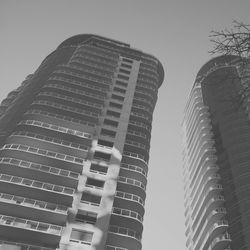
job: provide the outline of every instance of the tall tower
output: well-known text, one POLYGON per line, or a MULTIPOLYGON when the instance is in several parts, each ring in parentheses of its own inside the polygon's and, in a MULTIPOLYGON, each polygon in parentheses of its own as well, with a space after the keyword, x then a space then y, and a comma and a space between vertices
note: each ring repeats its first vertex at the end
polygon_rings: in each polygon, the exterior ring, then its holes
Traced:
POLYGON ((194 85, 191 91, 185 111, 185 115, 183 123, 184 139, 184 170, 185 192, 185 207, 187 246, 188 250, 242 250, 250 249, 250 141, 249 84, 250 76, 248 67, 242 64, 238 58, 233 56, 221 56, 211 60, 202 67, 198 74, 194 85))
POLYGON ((53 52, 47 56, 35 73, 27 77, 20 87, 10 93, 0 106, 0 135, 1 141, 0 162, 0 240, 5 249, 49 250, 53 249, 68 250, 140 250, 143 227, 144 206, 146 190, 152 117, 157 98, 158 89, 162 83, 164 75, 163 67, 155 57, 132 48, 127 44, 98 36, 89 34, 75 36, 66 40, 53 52))

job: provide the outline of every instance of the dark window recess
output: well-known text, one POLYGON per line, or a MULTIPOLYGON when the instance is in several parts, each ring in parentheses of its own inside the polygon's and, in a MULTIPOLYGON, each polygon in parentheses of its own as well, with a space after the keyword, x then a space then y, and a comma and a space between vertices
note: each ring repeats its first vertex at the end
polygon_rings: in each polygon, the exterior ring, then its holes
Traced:
POLYGON ((119 72, 126 74, 130 74, 130 71, 122 69, 119 69, 119 72))
POLYGON ((102 129, 101 131, 101 135, 107 136, 114 137, 116 136, 116 132, 111 130, 106 129, 102 129))
POLYGON ((124 101, 124 97, 122 96, 117 95, 113 94, 112 94, 111 98, 116 100, 123 101, 124 101))
POLYGON ((122 61, 129 63, 133 63, 133 60, 131 60, 126 58, 122 58, 122 61))
POLYGON ((125 82, 124 82, 117 80, 116 83, 116 85, 123 86, 123 87, 127 87, 128 84, 125 82))
POLYGON ((125 91, 127 90, 123 89, 117 87, 114 87, 113 91, 114 91, 125 94, 127 92, 125 91))
POLYGON ((91 170, 103 173, 107 173, 108 169, 108 167, 103 166, 96 164, 91 164, 90 169, 91 170))
POLYGON ((118 124, 120 124, 116 121, 111 120, 107 119, 105 119, 104 122, 105 125, 113 126, 114 127, 118 127, 118 124))
POLYGON ((99 205, 101 201, 101 196, 98 196, 90 193, 84 192, 83 193, 81 198, 81 202, 89 202, 94 204, 99 205))
POLYGON ((107 110, 106 114, 113 117, 120 118, 120 113, 118 112, 113 111, 109 110, 107 110))
POLYGON ((132 65, 128 65, 128 64, 123 63, 122 62, 121 67, 123 67, 131 69, 132 67, 132 65))
POLYGON ((114 143, 115 142, 112 142, 104 140, 98 139, 98 145, 104 146, 112 148, 114 143))
POLYGON ((89 232, 76 229, 73 228, 70 236, 70 241, 75 242, 81 241, 82 242, 85 244, 86 244, 90 245, 93 237, 93 232, 89 232))
POLYGON ((97 214, 95 213, 79 210, 78 211, 78 212, 76 216, 76 221, 84 222, 92 224, 95 224, 97 220, 97 214))
POLYGON ((92 186, 98 187, 99 188, 103 188, 104 187, 104 183, 106 182, 99 180, 88 177, 87 180, 86 184, 92 186))
POLYGON ((110 101, 109 106, 115 108, 122 109, 122 104, 111 102, 110 101))
POLYGON ((118 74, 117 77, 121 79, 128 80, 129 80, 129 77, 127 76, 122 75, 118 74))
POLYGON ((106 153, 98 151, 95 151, 94 156, 95 159, 100 159, 104 160, 109 161, 111 157, 111 154, 106 153))

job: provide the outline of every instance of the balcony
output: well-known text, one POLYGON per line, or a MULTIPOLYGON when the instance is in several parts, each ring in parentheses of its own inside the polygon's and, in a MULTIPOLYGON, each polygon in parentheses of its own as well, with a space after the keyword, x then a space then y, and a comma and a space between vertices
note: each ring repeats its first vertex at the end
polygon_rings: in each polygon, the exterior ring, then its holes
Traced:
POLYGON ((35 175, 37 180, 42 181, 46 181, 58 185, 67 186, 67 187, 77 189, 79 175, 78 173, 67 170, 57 168, 46 165, 36 163, 28 161, 21 160, 16 158, 6 157, 0 157, 0 168, 1 172, 6 174, 13 175, 19 175, 17 176, 33 179, 35 175))
POLYGON ((126 228, 119 227, 114 225, 110 225, 106 244, 109 245, 113 245, 125 248, 127 248, 135 250, 141 250, 141 234, 140 234, 133 230, 126 228))
POLYGON ((226 247, 228 247, 231 241, 232 241, 230 236, 226 231, 226 233, 219 236, 214 239, 210 245, 208 249, 209 250, 215 250, 226 249, 226 247))
POLYGON ((43 223, 36 221, 29 220, 15 217, 0 215, 0 237, 3 239, 13 240, 25 243, 37 244, 36 243, 51 247, 58 247, 59 242, 61 237, 63 227, 51 224, 43 223))
POLYGON ((28 197, 32 199, 35 199, 39 197, 39 199, 52 203, 61 204, 66 206, 70 206, 72 205, 74 189, 63 186, 55 185, 46 182, 42 182, 35 180, 4 174, 0 174, 0 181, 1 184, 0 188, 0 192, 12 194, 16 194, 17 196, 28 197))
POLYGON ((68 207, 60 205, 39 200, 32 199, 19 196, 12 195, 4 193, 0 193, 0 214, 7 214, 11 216, 18 217, 25 217, 32 220, 38 220, 47 223, 51 223, 63 226, 66 224, 68 207))
POLYGON ((88 112, 98 113, 100 116, 103 106, 100 104, 94 104, 80 98, 71 97, 67 95, 61 94, 56 93, 51 91, 49 92, 43 91, 38 94, 39 99, 50 101, 55 101, 56 98, 57 102, 65 105, 66 104, 75 108, 79 108, 87 111, 88 112))
MULTIPOLYGON (((121 178, 120 177, 117 183, 117 191, 126 192, 133 194, 140 197, 143 200, 145 200, 146 196, 145 188, 144 190, 141 186, 140 187, 138 182, 138 185, 135 185, 135 183, 132 184, 132 180, 131 179, 131 183, 127 182, 127 179, 126 182, 121 180, 121 178)), ((127 178, 123 178, 125 179, 127 178)))
POLYGON ((138 213, 142 216, 144 216, 144 211, 145 213, 144 206, 144 201, 140 196, 125 192, 120 191, 116 191, 113 206, 116 207, 122 208, 129 209, 138 213))
POLYGON ((74 157, 86 157, 89 147, 82 144, 76 143, 69 141, 58 139, 56 139, 60 137, 59 136, 56 138, 30 132, 22 131, 15 131, 7 138, 6 143, 23 143, 27 145, 31 145, 40 149, 55 150, 53 151, 59 152, 63 154, 67 154, 67 153, 74 157))
POLYGON ((71 126, 77 127, 77 129, 86 129, 91 130, 88 132, 92 133, 91 132, 93 133, 93 129, 95 126, 95 124, 94 123, 79 119, 74 118, 74 117, 62 115, 54 112, 50 112, 39 109, 31 109, 24 113, 24 117, 26 117, 32 119, 41 119, 41 117, 48 122, 51 122, 51 118, 55 123, 55 120, 60 120, 61 124, 65 126, 68 124, 69 127, 73 127, 71 126), (84 128, 83 125, 87 127, 84 128))
POLYGON ((137 232, 143 233, 142 232, 143 228, 142 221, 143 223, 143 219, 142 216, 138 213, 127 209, 123 209, 115 207, 113 207, 111 216, 110 221, 111 224, 114 225, 118 225, 121 227, 123 227, 134 230, 137 232))
POLYGON ((131 165, 135 165, 141 168, 146 172, 148 171, 148 164, 147 160, 144 156, 144 155, 134 153, 127 151, 123 151, 122 162, 131 165))
POLYGON ((86 120, 93 123, 98 123, 98 118, 99 114, 81 109, 68 106, 64 105, 54 102, 42 100, 36 100, 30 105, 35 106, 37 106, 45 109, 45 111, 50 111, 62 114, 62 115, 66 115, 76 117, 76 118, 86 120))
POLYGON ((75 73, 71 71, 67 70, 60 69, 56 70, 55 70, 50 78, 52 80, 59 80, 65 82, 70 83, 81 88, 82 89, 98 94, 102 96, 106 96, 106 94, 110 89, 109 85, 112 83, 102 79, 98 79, 97 77, 94 77, 82 74, 75 73), (106 87, 107 86, 108 88, 99 87, 103 85, 102 84, 106 87))
POLYGON ((82 172, 83 164, 85 163, 85 159, 80 158, 69 155, 59 153, 38 148, 33 147, 20 144, 6 144, 1 148, 0 152, 1 156, 8 156, 29 161, 29 160, 33 159, 32 161, 41 163, 42 164, 46 164, 47 161, 49 165, 54 166, 54 165, 58 166, 59 164, 60 168, 61 168, 75 172, 80 173, 82 172))
POLYGON ((66 127, 59 126, 54 124, 44 122, 37 120, 22 120, 22 121, 18 123, 18 125, 22 125, 33 126, 50 130, 74 136, 78 137, 82 139, 86 139, 86 141, 91 141, 92 139, 92 134, 84 132, 66 127))

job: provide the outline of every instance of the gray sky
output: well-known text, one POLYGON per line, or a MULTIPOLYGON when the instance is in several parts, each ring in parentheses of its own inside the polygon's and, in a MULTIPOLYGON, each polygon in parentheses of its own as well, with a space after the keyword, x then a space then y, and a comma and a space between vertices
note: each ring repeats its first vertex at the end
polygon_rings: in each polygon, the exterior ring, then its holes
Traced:
POLYGON ((119 0, 44 0, 40 1, 32 0, 0 0, 0 62, 1 84, 0 100, 4 99, 8 92, 19 85, 29 73, 33 73, 45 57, 50 53, 64 40, 73 35, 84 33, 91 33, 100 35, 129 43, 134 47, 154 55, 162 62, 165 70, 165 80, 159 91, 159 97, 154 116, 151 146, 151 153, 147 191, 146 212, 144 221, 143 250, 161 249, 178 250, 185 250, 183 195, 181 145, 181 130, 180 126, 187 97, 199 69, 210 57, 207 52, 211 48, 208 37, 210 30, 220 30, 226 27, 230 27, 233 19, 250 24, 250 0, 132 0, 123 1, 119 0))

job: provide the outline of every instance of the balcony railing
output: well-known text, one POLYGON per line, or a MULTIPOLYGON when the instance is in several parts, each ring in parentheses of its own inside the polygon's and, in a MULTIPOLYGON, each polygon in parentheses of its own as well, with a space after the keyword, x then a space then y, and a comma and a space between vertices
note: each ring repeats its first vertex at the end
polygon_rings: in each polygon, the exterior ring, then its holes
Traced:
POLYGON ((0 224, 19 228, 27 229, 50 234, 61 235, 61 234, 63 227, 51 224, 43 223, 35 221, 23 219, 15 217, 0 215, 0 224))
POLYGON ((117 234, 123 235, 134 238, 135 239, 139 241, 141 241, 141 234, 133 230, 127 228, 111 225, 110 224, 109 231, 109 232, 117 234))
POLYGON ((137 172, 145 176, 146 178, 147 176, 147 172, 145 170, 138 166, 128 164, 122 163, 120 167, 126 169, 137 172))
POLYGON ((136 158, 145 162, 147 166, 148 162, 148 161, 144 155, 143 157, 143 155, 130 152, 126 151, 123 151, 123 155, 126 156, 127 156, 131 157, 136 158))
POLYGON ((146 190, 146 186, 141 182, 134 179, 124 177, 120 176, 118 178, 118 182, 126 183, 127 184, 136 186, 141 188, 145 191, 146 190))
POLYGON ((84 145, 77 143, 72 142, 59 139, 43 135, 29 132, 25 131, 15 131, 9 136, 21 136, 38 139, 38 140, 52 143, 58 145, 67 147, 81 150, 86 151, 88 151, 88 147, 84 145))
MULTIPOLYGON (((60 89, 65 91, 70 92, 70 95, 75 94, 85 96, 83 97, 89 96, 93 97, 99 100, 99 96, 94 95, 91 93, 85 91, 79 90, 65 86, 60 84, 53 83, 49 83, 43 86, 45 87, 42 88, 51 88, 60 89)), ((86 105, 94 107, 99 107, 97 108, 104 107, 100 104, 95 102, 91 102, 89 101, 83 100, 86 105)), ((103 98, 102 99, 103 101, 103 98)))
POLYGON ((21 243, 8 241, 4 241, 0 240, 0 245, 11 245, 15 246, 20 247, 21 250, 54 250, 54 248, 50 248, 39 246, 28 244, 21 243))
POLYGON ((126 209, 122 209, 117 207, 113 207, 112 212, 112 214, 120 215, 126 217, 132 218, 137 220, 142 223, 143 221, 143 217, 141 216, 136 212, 126 209))
POLYGON ((97 113, 92 112, 81 109, 76 108, 68 106, 53 102, 49 101, 39 100, 37 100, 32 103, 33 105, 36 104, 43 105, 51 107, 56 108, 67 111, 72 112, 83 115, 87 115, 95 118, 99 116, 99 114, 97 113))
POLYGON ((67 215, 68 208, 65 206, 47 202, 32 199, 18 196, 2 193, 0 193, 0 200, 3 201, 12 203, 24 206, 31 207, 44 210, 51 211, 64 214, 67 215))
POLYGON ((82 105, 91 106, 97 108, 99 108, 99 110, 103 108, 103 106, 99 104, 94 104, 84 100, 78 98, 74 98, 69 96, 60 94, 53 92, 41 92, 37 95, 40 96, 51 97, 71 102, 74 104, 78 104, 82 105))
POLYGON ((78 163, 76 164, 81 164, 81 165, 85 163, 85 159, 80 158, 69 155, 59 153, 42 149, 37 148, 20 144, 5 144, 1 149, 1 150, 8 149, 26 152, 33 153, 39 155, 47 156, 48 157, 57 159, 69 162, 78 163))
MULTIPOLYGON (((47 80, 56 80, 63 81, 69 83, 73 83, 71 84, 82 86, 81 82, 72 80, 65 78, 57 76, 52 76, 47 80)), ((83 94, 89 96, 99 99, 103 100, 104 98, 105 100, 105 96, 101 95, 94 94, 90 92, 85 91, 76 89, 73 90, 78 93, 79 91, 79 94, 83 94)), ((91 89, 95 90, 95 86, 93 85, 89 85, 93 87, 91 89)), ((73 89, 71 88, 65 87, 67 88, 61 88, 64 89, 73 89)), ((106 96, 106 89, 105 92, 103 92, 106 96)))
POLYGON ((64 194, 71 195, 74 193, 75 189, 70 188, 62 186, 56 185, 50 183, 42 182, 30 179, 4 174, 0 174, 0 181, 17 184, 25 186, 30 186, 34 188, 51 191, 58 193, 62 193, 64 194))
POLYGON ((133 194, 120 191, 116 191, 116 192, 115 196, 120 198, 136 202, 142 205, 143 207, 145 204, 145 203, 143 199, 137 195, 135 195, 133 194))
POLYGON ((75 123, 92 127, 95 127, 95 124, 90 122, 88 122, 84 120, 74 118, 69 116, 61 115, 56 113, 50 112, 45 111, 36 109, 31 109, 33 110, 29 110, 24 114, 30 114, 41 115, 49 117, 50 119, 55 118, 65 121, 67 121, 75 123))
POLYGON ((15 158, 5 157, 1 157, 0 160, 0 165, 1 163, 5 164, 9 164, 25 168, 28 168, 41 171, 46 172, 57 175, 65 177, 69 177, 71 178, 78 179, 79 175, 78 173, 66 170, 53 167, 45 165, 27 161, 21 160, 15 158))
POLYGON ((50 123, 43 122, 36 120, 23 120, 17 124, 20 125, 30 125, 44 128, 52 130, 63 133, 73 135, 79 137, 88 139, 92 139, 92 135, 88 133, 77 130, 71 129, 65 127, 59 126, 52 124, 48 124, 50 123))

